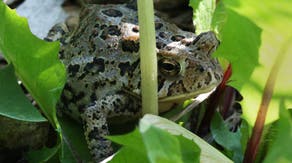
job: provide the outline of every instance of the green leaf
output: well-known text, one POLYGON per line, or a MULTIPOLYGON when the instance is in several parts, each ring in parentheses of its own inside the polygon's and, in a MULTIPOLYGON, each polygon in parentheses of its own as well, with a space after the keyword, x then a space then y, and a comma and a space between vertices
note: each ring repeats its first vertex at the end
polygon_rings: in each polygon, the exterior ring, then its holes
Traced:
POLYGON ((132 132, 124 135, 111 136, 107 136, 108 139, 123 146, 115 155, 113 159, 109 162, 114 163, 121 163, 125 162, 130 163, 140 162, 142 163, 146 163, 150 162, 148 161, 146 149, 143 142, 141 134, 140 134, 138 129, 136 129, 132 132), (135 153, 134 155, 132 154, 135 153))
POLYGON ((137 151, 130 147, 126 146, 125 146, 121 148, 109 162, 110 163, 149 163, 146 153, 140 154, 142 153, 137 153, 137 151))
MULTIPOLYGON (((140 121, 140 130, 142 130, 141 134, 142 133, 152 126, 154 126, 170 133, 173 135, 182 135, 183 137, 193 141, 189 143, 190 147, 183 147, 188 151, 187 149, 191 149, 193 145, 191 144, 195 141, 195 145, 198 145, 201 151, 200 153, 200 157, 191 157, 192 161, 196 161, 198 158, 200 162, 232 162, 220 152, 203 140, 189 131, 175 123, 168 120, 164 118, 152 115, 145 115, 140 121), (141 128, 141 124, 143 124, 142 126, 141 128)), ((166 138, 162 137, 161 144, 165 144, 165 143, 170 141, 168 140, 163 140, 166 138)), ((196 152, 195 153, 199 152, 195 147, 192 152, 196 152)), ((179 142, 180 146, 182 144, 184 144, 178 140, 178 136, 176 137, 179 142)), ((181 148, 181 153, 187 152, 182 149, 181 148)), ((183 161, 187 160, 186 158, 182 157, 183 161)), ((152 134, 156 137, 158 135, 152 134)), ((172 142, 176 144, 178 143, 174 142, 172 142)), ((147 138, 150 139, 152 138, 147 138)))
POLYGON ((18 16, 15 11, 9 8, 0 0, 0 50, 9 63, 13 65, 17 76, 22 82, 41 108, 45 115, 54 126, 57 126, 55 106, 58 100, 65 82, 65 69, 63 64, 58 60, 59 42, 54 42, 50 43, 37 38, 30 31, 26 19, 18 16))
POLYGON ((166 162, 173 163, 181 163, 183 162, 181 157, 180 150, 180 146, 178 141, 175 137, 164 131, 164 132, 159 129, 150 126, 145 129, 144 128, 143 123, 140 123, 140 131, 142 135, 144 143, 148 153, 148 157, 150 161, 150 162, 154 163, 163 162, 168 163, 166 162))
POLYGON ((221 34, 222 38, 222 41, 218 49, 214 55, 217 56, 222 57, 226 59, 231 62, 232 68, 232 75, 229 84, 236 88, 240 90, 242 86, 251 76, 253 71, 258 64, 258 58, 259 48, 261 41, 260 37, 261 31, 255 24, 248 19, 242 16, 235 12, 231 9, 227 8, 226 13, 228 14, 228 18, 225 24, 222 29, 223 29, 221 34))
POLYGON ((250 129, 248 124, 246 120, 244 119, 242 119, 241 122, 239 130, 240 130, 241 136, 241 141, 242 151, 245 151, 246 147, 247 144, 249 139, 250 133, 249 129, 250 129))
POLYGON ((292 144, 292 121, 291 117, 289 113, 285 108, 284 101, 282 101, 279 106, 280 110, 280 118, 277 124, 277 134, 275 138, 276 139, 271 141, 272 145, 270 149, 267 154, 266 158, 264 159, 264 163, 275 163, 273 162, 282 163, 287 163, 292 162, 292 152, 291 148, 292 144))
POLYGON ((151 125, 142 121, 140 121, 139 129, 137 129, 130 133, 125 135, 115 136, 108 136, 107 138, 116 143, 123 145, 123 147, 119 150, 111 161, 112 162, 125 162, 130 163, 141 162, 164 163, 179 162, 192 163, 200 161, 200 148, 191 140, 184 137, 180 135, 173 135, 166 131, 151 125), (135 153, 135 155, 132 154, 135 153))
POLYGON ((196 27, 196 34, 201 34, 199 33, 206 32, 212 30, 212 21, 213 17, 216 7, 216 0, 190 0, 189 4, 193 9, 193 22, 196 27))
POLYGON ((52 158, 58 151, 60 146, 56 146, 52 148, 44 148, 40 150, 32 151, 28 152, 26 158, 27 156, 28 161, 31 163, 35 163, 46 162, 50 160, 50 158, 52 158))
POLYGON ((105 137, 112 141, 121 145, 126 146, 134 150, 138 153, 144 154, 146 153, 146 149, 143 142, 141 134, 140 134, 138 129, 135 129, 133 132, 123 135, 109 136, 105 137))
POLYGON ((87 144, 85 140, 84 131, 81 124, 70 119, 69 117, 63 116, 62 118, 58 118, 62 130, 61 135, 62 133, 62 141, 61 156, 60 158, 61 162, 77 162, 81 160, 84 162, 88 162, 92 159, 91 158, 87 144))
POLYGON ((232 158, 234 162, 238 163, 242 162, 243 158, 243 153, 241 143, 241 134, 240 130, 234 133, 229 131, 229 130, 225 124, 223 119, 222 118, 219 113, 216 112, 211 122, 211 127, 210 127, 212 135, 216 142, 225 148, 229 151, 231 151, 233 154, 232 158))
POLYGON ((15 78, 13 67, 10 65, 0 70, 0 115, 1 115, 19 120, 34 122, 40 122, 47 121, 30 102, 25 95, 18 84, 17 83, 16 76, 15 78))
POLYGON ((61 163, 65 163, 78 162, 78 159, 77 159, 72 151, 72 148, 71 150, 69 142, 65 142, 67 141, 63 139, 61 145, 61 152, 59 158, 59 159, 61 163))
POLYGON ((223 1, 219 1, 216 5, 215 13, 214 11, 211 27, 212 25, 212 30, 216 33, 220 40, 221 40, 221 35, 224 25, 225 24, 227 20, 227 16, 228 16, 226 12, 226 9, 224 4, 223 1))
MULTIPOLYGON (((250 0, 241 1, 239 0, 225 0, 225 5, 230 10, 247 18, 262 29, 261 38, 261 45, 259 42, 259 31, 252 28, 244 30, 239 26, 246 26, 243 21, 235 17, 234 23, 230 23, 230 25, 225 25, 226 34, 233 33, 233 36, 229 36, 229 42, 224 48, 220 46, 218 53, 219 55, 220 48, 222 48, 220 54, 224 51, 239 58, 235 61, 235 57, 232 62, 233 70, 232 82, 230 84, 239 89, 244 98, 242 102, 243 116, 251 126, 253 126, 256 118, 256 114, 261 102, 262 95, 266 82, 275 60, 280 56, 284 54, 283 62, 280 65, 280 70, 278 73, 273 97, 269 107, 267 118, 265 124, 270 123, 278 118, 278 108, 281 96, 285 98, 285 103, 289 109, 292 105, 292 76, 290 75, 292 55, 292 35, 290 30, 292 27, 292 9, 291 11, 292 1, 286 0, 273 1, 267 0, 258 1, 250 0), (244 41, 249 44, 243 44, 236 40, 246 40, 244 41), (258 56, 256 53, 256 48, 260 45, 258 56), (251 51, 250 49, 255 49, 251 51)), ((224 38, 221 45, 223 46, 224 42, 224 38)))
POLYGON ((196 162, 199 163, 200 161, 200 157, 201 151, 198 145, 197 145, 191 140, 186 138, 181 135, 175 137, 178 139, 180 146, 182 157, 183 162, 186 163, 192 163, 196 162))

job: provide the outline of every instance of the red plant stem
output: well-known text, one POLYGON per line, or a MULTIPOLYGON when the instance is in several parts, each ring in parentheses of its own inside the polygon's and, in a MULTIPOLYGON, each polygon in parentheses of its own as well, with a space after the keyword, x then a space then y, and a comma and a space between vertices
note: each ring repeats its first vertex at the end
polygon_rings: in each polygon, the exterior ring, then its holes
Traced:
POLYGON ((271 101, 277 76, 278 73, 282 62, 285 57, 286 53, 287 48, 288 49, 290 41, 292 40, 292 36, 283 46, 277 58, 272 67, 267 80, 264 90, 261 103, 259 107, 259 111, 258 112, 257 117, 252 133, 251 138, 250 138, 246 149, 244 158, 243 162, 246 163, 252 163, 255 161, 257 152, 258 152, 259 146, 263 131, 264 127, 264 123, 266 118, 267 110, 268 112, 268 107, 271 101))
POLYGON ((229 64, 225 72, 224 73, 222 81, 220 84, 218 89, 222 90, 223 91, 226 86, 226 84, 229 80, 232 74, 232 68, 231 64, 229 64))
POLYGON ((269 77, 266 85, 264 89, 264 92, 257 117, 254 128, 253 129, 252 135, 248 143, 247 150, 246 148, 245 154, 244 163, 251 163, 255 161, 256 155, 258 151, 259 146, 261 137, 263 132, 264 124, 266 118, 267 110, 268 112, 268 107, 272 97, 274 85, 275 83, 275 79, 273 75, 269 75, 269 77))

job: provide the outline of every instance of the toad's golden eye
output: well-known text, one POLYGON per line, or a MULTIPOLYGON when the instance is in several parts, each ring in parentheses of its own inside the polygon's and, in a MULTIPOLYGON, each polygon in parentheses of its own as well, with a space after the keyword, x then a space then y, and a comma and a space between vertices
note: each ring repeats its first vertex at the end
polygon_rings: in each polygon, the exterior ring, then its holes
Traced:
POLYGON ((162 73, 164 75, 168 76, 173 77, 179 74, 179 73, 181 69, 181 67, 179 63, 176 60, 164 58, 158 61, 158 68, 161 74, 162 73))

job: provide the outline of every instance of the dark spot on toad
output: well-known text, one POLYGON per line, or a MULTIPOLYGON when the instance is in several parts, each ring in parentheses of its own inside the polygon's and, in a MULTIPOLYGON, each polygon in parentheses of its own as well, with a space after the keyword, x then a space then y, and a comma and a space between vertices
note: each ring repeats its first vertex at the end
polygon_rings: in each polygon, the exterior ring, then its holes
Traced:
POLYGON ((73 77, 74 77, 79 70, 80 66, 81 65, 75 64, 77 65, 71 65, 71 63, 68 67, 68 72, 70 75, 68 76, 73 77))
POLYGON ((95 120, 99 120, 99 118, 98 114, 94 113, 93 112, 92 119, 95 120))
POLYGON ((75 101, 81 100, 84 96, 85 98, 85 93, 81 91, 82 92, 78 92, 80 93, 76 95, 77 96, 73 98, 75 98, 75 101))
POLYGON ((201 88, 202 86, 200 82, 197 83, 197 88, 201 88))
POLYGON ((84 113, 85 109, 85 105, 79 105, 78 108, 79 113, 84 113))
POLYGON ((166 38, 167 36, 165 32, 160 32, 159 35, 161 38, 166 38))
POLYGON ((139 42, 136 42, 132 40, 122 40, 122 50, 128 52, 132 52, 130 53, 134 52, 138 52, 139 50, 139 42))
POLYGON ((109 9, 101 11, 104 15, 106 15, 110 17, 122 17, 123 16, 122 12, 119 11, 114 9, 109 9))
POLYGON ((163 27, 163 24, 158 22, 155 22, 155 29, 158 30, 162 27, 163 27))
POLYGON ((120 70, 120 75, 123 76, 124 76, 127 71, 130 70, 130 63, 128 62, 124 63, 120 63, 118 66, 120 70))
POLYGON ((50 38, 45 37, 44 40, 50 42, 54 41, 50 38))
POLYGON ((165 47, 167 45, 162 42, 156 42, 156 47, 159 49, 161 49, 165 47))
POLYGON ((206 70, 205 69, 202 65, 197 65, 199 66, 195 69, 201 73, 202 73, 206 70))
POLYGON ((121 34, 120 30, 117 25, 110 25, 108 28, 108 34, 113 35, 119 36, 121 34))
POLYGON ((195 45, 201 38, 204 34, 205 34, 207 33, 202 33, 196 37, 193 41, 192 44, 195 45))
POLYGON ((95 93, 92 93, 90 96, 91 101, 96 101, 97 99, 97 97, 95 93))
POLYGON ((185 38, 184 36, 179 35, 175 35, 171 37, 171 40, 174 41, 179 41, 185 38))
POLYGON ((136 26, 132 28, 132 31, 136 33, 140 32, 139 31, 139 28, 136 26))
POLYGON ((94 25, 95 28, 99 28, 100 26, 98 23, 94 25))
POLYGON ((106 28, 108 26, 104 24, 100 26, 101 31, 102 30, 106 28))
POLYGON ((97 127, 93 127, 95 128, 93 130, 89 132, 88 137, 90 141, 93 140, 95 140, 99 138, 100 136, 99 135, 99 131, 97 127))
POLYGON ((83 80, 87 74, 88 73, 83 73, 82 75, 78 77, 78 80, 83 80))
POLYGON ((111 25, 106 29, 104 29, 100 36, 100 38, 104 40, 108 38, 108 35, 114 36, 118 36, 122 33, 121 32, 117 25, 111 25))
POLYGON ((60 59, 64 59, 64 50, 60 50, 59 53, 59 55, 60 59))
POLYGON ((112 85, 115 85, 116 84, 116 80, 112 80, 114 81, 110 81, 111 86, 112 85))
POLYGON ((90 72, 90 70, 94 67, 94 63, 92 61, 91 63, 87 63, 84 68, 84 71, 89 72, 90 72))
POLYGON ((160 81, 159 79, 158 87, 158 91, 162 90, 160 89, 163 88, 164 83, 165 79, 161 79, 160 81))
POLYGON ((104 59, 100 58, 94 58, 93 62, 95 66, 96 68, 97 66, 97 72, 103 72, 105 69, 104 59))
POLYGON ((127 73, 128 73, 129 77, 132 77, 133 76, 133 72, 137 67, 139 64, 140 60, 135 61, 132 65, 128 62, 122 63, 121 62, 118 66, 120 70, 120 75, 123 76, 127 73))
POLYGON ((174 47, 166 46, 165 49, 169 51, 171 51, 173 48, 174 47))
POLYGON ((103 31, 100 36, 101 39, 106 40, 107 36, 107 32, 105 31, 103 31))
POLYGON ((107 129, 107 126, 106 125, 102 125, 102 129, 105 130, 107 129))

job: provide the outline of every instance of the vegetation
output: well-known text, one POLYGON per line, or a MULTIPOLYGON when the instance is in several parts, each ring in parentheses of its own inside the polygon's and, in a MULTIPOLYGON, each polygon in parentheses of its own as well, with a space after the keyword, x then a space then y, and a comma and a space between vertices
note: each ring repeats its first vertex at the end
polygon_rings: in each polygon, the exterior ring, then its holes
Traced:
MULTIPOLYGON (((163 162, 227 162, 231 160, 235 162, 292 162, 292 154, 290 149, 292 141, 292 116, 291 112, 292 102, 292 78, 290 74, 292 55, 292 35, 290 31, 292 24, 292 2, 285 0, 274 1, 266 0, 259 1, 247 0, 190 0, 190 5, 194 10, 194 21, 197 33, 214 30, 222 43, 214 55, 219 58, 225 70, 225 77, 222 83, 218 88, 216 94, 210 98, 213 111, 205 118, 215 143, 211 146, 198 137, 178 125, 159 117, 147 115, 141 120, 137 129, 131 133, 123 136, 108 136, 109 139, 123 146, 111 162, 163 162), (214 110, 218 104, 215 100, 222 96, 222 92, 226 89, 226 85, 232 86, 239 91, 243 98, 240 103, 243 111, 242 122, 236 132, 230 132, 220 115, 214 110), (136 157, 131 153, 137 153, 136 157)), ((15 11, 11 10, 0 0, 0 50, 10 65, 0 70, 0 115, 24 121, 41 122, 48 120, 55 129, 59 136, 56 145, 52 148, 46 148, 36 151, 29 151, 26 158, 31 162, 39 162, 58 159, 62 162, 71 162, 90 159, 80 126, 71 123, 66 119, 57 119, 56 114, 56 105, 65 82, 65 70, 58 58, 59 42, 48 43, 37 38, 30 32, 26 19, 18 16, 15 11), (42 116, 24 95, 17 83, 18 78, 32 96, 39 106, 44 116, 42 116)), ((153 30, 153 23, 148 26, 141 25, 146 30, 153 30)), ((139 10, 148 8, 147 3, 141 3, 139 10)), ((142 44, 147 48, 140 48, 147 50, 154 45, 142 44)), ((158 101, 151 101, 154 107, 158 101)), ((157 83, 152 84, 155 90, 157 83)))

